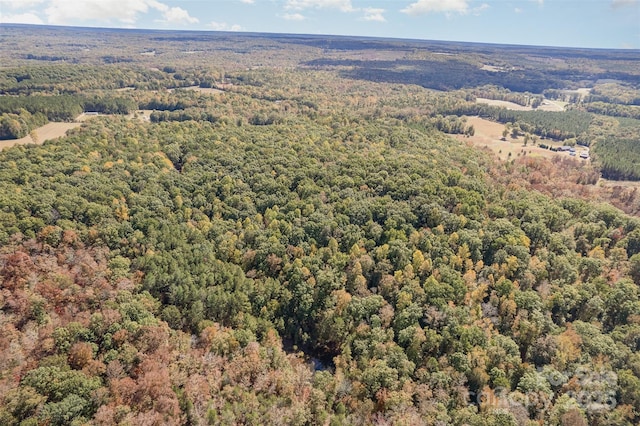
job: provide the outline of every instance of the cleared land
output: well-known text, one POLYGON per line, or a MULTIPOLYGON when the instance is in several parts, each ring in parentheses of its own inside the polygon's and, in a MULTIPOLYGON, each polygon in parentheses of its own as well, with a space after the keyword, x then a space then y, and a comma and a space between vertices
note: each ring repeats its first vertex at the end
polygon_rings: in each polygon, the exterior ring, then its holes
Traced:
MULTIPOLYGON (((197 86, 187 86, 189 87, 184 87, 179 89, 184 89, 196 91, 205 94, 215 94, 224 93, 224 91, 219 89, 213 88, 204 88, 197 86)), ((177 89, 168 89, 169 92, 172 92, 177 89)))
MULTIPOLYGON (((526 111, 532 110, 531 106, 523 106, 512 102, 499 100, 495 100, 483 98, 477 98, 476 102, 504 108, 511 110, 526 111)), ((546 111, 564 111, 564 106, 566 103, 558 101, 550 100, 544 100, 542 104, 536 109, 546 111)))
POLYGON ((487 104, 492 106, 503 107, 510 110, 531 110, 531 107, 527 106, 522 106, 518 104, 512 102, 506 101, 483 98, 476 98, 476 103, 480 103, 487 104))
MULTIPOLYGON (((502 133, 505 127, 505 125, 478 117, 468 117, 467 124, 473 125, 475 132, 474 136, 468 137, 461 135, 454 135, 458 140, 471 142, 475 146, 482 148, 488 148, 493 152, 502 160, 506 160, 526 155, 550 158, 554 156, 569 156, 568 152, 555 152, 532 145, 524 146, 524 139, 522 136, 515 139, 508 135, 506 141, 502 141, 502 133)), ((560 146, 560 143, 554 143, 544 139, 543 143, 554 146, 560 146)), ((577 148, 578 153, 583 149, 577 148)))
POLYGON ((127 115, 126 118, 134 120, 139 119, 143 121, 149 122, 150 121, 150 117, 154 110, 137 110, 127 115))
POLYGON ((575 94, 579 94, 583 97, 584 97, 590 94, 592 90, 591 88, 577 88, 579 89, 571 90, 565 90, 566 93, 575 94))
MULTIPOLYGON (((74 122, 69 123, 51 122, 34 130, 36 137, 36 141, 29 135, 19 139, 0 140, 0 150, 17 145, 34 144, 40 144, 46 141, 62 137, 66 135, 67 131, 79 127, 85 121, 94 117, 103 116, 107 114, 88 114, 84 113, 75 118, 74 122)), ((153 110, 139 110, 127 116, 130 119, 140 119, 143 121, 150 121, 150 116, 153 110)))
POLYGON ((38 143, 42 143, 48 140, 54 139, 65 136, 67 131, 80 126, 85 118, 80 116, 75 122, 69 123, 49 123, 34 130, 36 137, 35 141, 30 134, 20 139, 4 140, 0 142, 0 149, 3 149, 17 145, 21 145, 38 143))
POLYGON ((544 100, 540 106, 536 109, 543 111, 564 111, 564 108, 567 103, 565 102, 554 100, 544 100))

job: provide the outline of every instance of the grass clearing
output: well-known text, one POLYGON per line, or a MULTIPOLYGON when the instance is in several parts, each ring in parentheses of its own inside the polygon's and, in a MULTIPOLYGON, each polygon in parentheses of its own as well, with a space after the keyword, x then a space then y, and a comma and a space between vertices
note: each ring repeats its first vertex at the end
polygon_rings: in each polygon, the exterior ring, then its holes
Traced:
MULTIPOLYGON (((213 88, 204 88, 197 86, 190 86, 186 87, 183 87, 179 89, 191 90, 196 91, 203 94, 217 94, 224 93, 224 91, 219 89, 213 88)), ((172 92, 177 89, 168 89, 169 92, 172 92)))
POLYGON ((537 110, 544 111, 560 111, 558 112, 564 111, 565 107, 567 104, 567 102, 560 101, 554 100, 548 100, 548 99, 543 101, 541 105, 537 108, 537 110))
MULTIPOLYGON (((569 156, 568 152, 555 152, 532 145, 524 146, 524 137, 512 138, 508 135, 506 141, 502 140, 502 133, 505 128, 503 124, 477 117, 467 117, 467 124, 473 125, 475 132, 474 136, 468 137, 461 135, 453 135, 459 140, 469 142, 473 145, 480 148, 488 148, 502 160, 514 159, 519 156, 529 155, 547 158, 551 158, 555 156, 569 156)), ((558 142, 552 142, 548 140, 538 141, 555 147, 563 145, 558 142)), ((580 151, 580 147, 576 150, 580 151)))
MULTIPOLYGON (((480 103, 498 107, 502 107, 509 110, 522 111, 531 111, 534 109, 530 106, 524 106, 517 104, 513 102, 483 98, 476 98, 476 103, 480 103)), ((543 111, 563 111, 567 103, 562 101, 552 100, 545 99, 542 103, 536 110, 543 111)))
MULTIPOLYGON (((82 113, 72 122, 50 122, 34 130, 32 133, 35 133, 35 141, 30 134, 19 139, 0 140, 0 150, 17 145, 36 144, 40 144, 46 141, 66 136, 67 131, 81 126, 83 122, 95 117, 106 116, 109 114, 92 114, 82 113)), ((143 121, 149 122, 151 114, 154 110, 139 110, 128 115, 128 119, 139 119, 143 121)))
POLYGON ((492 106, 501 107, 511 110, 524 111, 529 111, 533 109, 529 106, 522 106, 513 102, 483 98, 476 98, 476 103, 480 103, 485 104, 492 106))
POLYGON ((35 144, 40 144, 46 141, 58 138, 65 136, 67 131, 80 126, 85 118, 81 120, 80 117, 74 122, 68 123, 62 123, 52 122, 38 128, 33 131, 35 134, 35 141, 30 134, 20 139, 0 140, 0 149, 8 148, 16 145, 35 144))

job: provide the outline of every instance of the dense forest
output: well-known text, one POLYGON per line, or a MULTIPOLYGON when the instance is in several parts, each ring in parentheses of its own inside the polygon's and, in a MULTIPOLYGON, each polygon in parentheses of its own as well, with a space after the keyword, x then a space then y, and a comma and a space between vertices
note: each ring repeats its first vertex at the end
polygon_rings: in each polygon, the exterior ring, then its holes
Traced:
MULTIPOLYGON (((636 122, 582 111, 514 111, 475 104, 475 97, 495 92, 505 100, 524 99, 506 89, 483 86, 444 93, 413 84, 371 81, 329 69, 310 69, 308 63, 326 53, 327 43, 354 52, 391 49, 383 42, 309 39, 184 36, 180 33, 106 32, 109 46, 121 46, 123 34, 136 38, 145 51, 162 42, 168 57, 209 40, 214 48, 198 58, 211 66, 148 56, 97 66, 107 56, 134 57, 128 50, 104 48, 94 57, 71 49, 85 31, 44 28, 26 41, 36 47, 16 51, 11 63, 0 69, 3 121, 21 114, 34 127, 69 109, 72 114, 114 106, 58 139, 0 150, 0 423, 10 425, 354 424, 497 425, 634 425, 640 421, 640 205, 634 193, 596 188, 601 166, 559 156, 551 160, 529 156, 503 162, 447 132, 474 136, 465 116, 477 107, 520 132, 567 139, 587 138, 602 164, 616 163, 605 155, 616 150, 632 165, 635 154, 610 136, 633 134, 636 122), (53 32, 60 44, 46 55, 75 60, 54 65, 38 48, 37 38, 53 32), (257 46, 273 46, 271 66, 257 46), (15 77, 27 73, 38 78, 33 86, 15 77), (138 109, 151 110, 148 120, 134 112, 138 109)), ((588 71, 611 67, 602 51, 589 60, 583 50, 572 52, 588 71)), ((440 44, 401 51, 410 56, 443 50, 440 44)), ((478 45, 472 55, 491 55, 478 45)))

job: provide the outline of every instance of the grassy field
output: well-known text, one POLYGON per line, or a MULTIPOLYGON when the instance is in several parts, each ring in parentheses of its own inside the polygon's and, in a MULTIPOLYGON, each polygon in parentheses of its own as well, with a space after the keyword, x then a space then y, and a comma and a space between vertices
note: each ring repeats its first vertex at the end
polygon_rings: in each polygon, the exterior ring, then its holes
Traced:
MULTIPOLYGON (((473 125, 475 132, 474 136, 468 137, 461 135, 454 135, 457 139, 470 142, 475 146, 481 148, 488 148, 493 152, 502 160, 506 160, 526 155, 550 158, 557 156, 570 156, 565 152, 555 152, 532 145, 524 146, 524 138, 521 136, 515 139, 508 136, 506 141, 502 141, 502 133, 505 127, 504 125, 499 123, 477 117, 469 117, 466 124, 473 125)), ((547 140, 543 140, 545 144, 559 147, 562 143, 553 143, 547 140)), ((580 152, 579 147, 576 151, 580 152)))
POLYGON ((528 106, 522 106, 513 102, 483 98, 476 98, 476 103, 480 103, 499 107, 503 107, 510 110, 527 111, 533 109, 528 106))
MULTIPOLYGON (((511 110, 524 111, 529 111, 533 109, 529 106, 522 106, 518 104, 512 102, 499 100, 495 100, 483 98, 477 98, 476 102, 504 108, 511 110)), ((567 103, 553 100, 546 100, 536 109, 542 111, 564 111, 564 106, 567 103)))
POLYGON ((554 100, 544 100, 542 104, 537 108, 537 110, 544 111, 564 111, 564 108, 567 103, 562 101, 554 100))
MULTIPOLYGON (((190 87, 185 87, 180 89, 184 89, 196 91, 200 93, 207 94, 215 94, 224 93, 224 91, 219 89, 213 88, 204 88, 197 86, 188 86, 190 87)), ((175 90, 176 89, 170 89, 167 91, 171 92, 175 90)))
MULTIPOLYGON (((87 120, 104 114, 95 115, 82 113, 74 121, 69 123, 63 122, 51 122, 34 130, 35 136, 35 141, 30 134, 20 139, 0 140, 0 150, 17 145, 36 144, 40 144, 46 141, 62 137, 66 135, 67 131, 78 127, 87 120)), ((140 110, 128 115, 128 119, 139 119, 145 121, 150 121, 150 116, 153 110, 140 110)), ((204 90, 217 90, 215 89, 201 89, 204 90)))
POLYGON ((48 140, 54 139, 65 136, 66 132, 71 129, 78 127, 82 124, 81 121, 85 119, 79 117, 75 122, 69 123, 49 123, 34 130, 35 134, 35 140, 29 135, 19 139, 4 140, 0 142, 0 149, 3 149, 17 145, 21 145, 38 143, 42 143, 48 140))

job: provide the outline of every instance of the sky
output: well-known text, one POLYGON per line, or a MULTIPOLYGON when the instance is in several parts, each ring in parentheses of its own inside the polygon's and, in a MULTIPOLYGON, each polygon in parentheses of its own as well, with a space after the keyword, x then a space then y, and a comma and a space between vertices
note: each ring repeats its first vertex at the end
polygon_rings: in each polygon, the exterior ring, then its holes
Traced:
POLYGON ((0 0, 0 22, 96 27, 257 32, 278 33, 345 35, 532 45, 604 48, 640 49, 640 0, 0 0))

